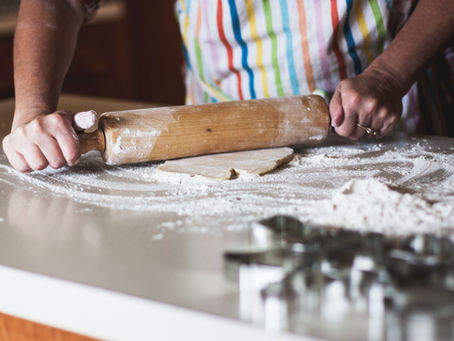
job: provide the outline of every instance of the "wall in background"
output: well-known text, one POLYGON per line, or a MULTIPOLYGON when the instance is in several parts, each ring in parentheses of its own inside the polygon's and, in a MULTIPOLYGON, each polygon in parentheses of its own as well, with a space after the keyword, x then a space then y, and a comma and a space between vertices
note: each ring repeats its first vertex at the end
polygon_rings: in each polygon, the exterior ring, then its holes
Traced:
POLYGON ((182 72, 184 63, 181 38, 174 9, 175 0, 127 0, 129 33, 134 68, 133 79, 135 86, 134 91, 137 99, 147 99, 151 93, 153 100, 164 103, 179 104, 184 102, 184 90, 182 72))
MULTIPOLYGON (((183 57, 179 32, 174 12, 174 0, 112 0, 105 3, 98 14, 97 18, 82 28, 79 37, 79 42, 74 59, 64 84, 63 91, 69 93, 128 99, 169 104, 182 104, 184 100, 184 89, 182 77, 183 57)), ((12 75, 12 47, 15 13, 11 8, 2 13, 0 8, 0 65, 0 98, 12 97, 14 93, 12 75)))

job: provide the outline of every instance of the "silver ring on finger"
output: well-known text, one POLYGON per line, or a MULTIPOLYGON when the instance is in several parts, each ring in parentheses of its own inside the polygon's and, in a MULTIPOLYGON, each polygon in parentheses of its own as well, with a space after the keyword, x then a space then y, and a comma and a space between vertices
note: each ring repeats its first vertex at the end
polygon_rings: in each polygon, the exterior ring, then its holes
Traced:
POLYGON ((374 136, 379 136, 379 132, 372 129, 372 128, 364 126, 358 123, 357 122, 356 126, 362 129, 366 132, 366 134, 374 136))

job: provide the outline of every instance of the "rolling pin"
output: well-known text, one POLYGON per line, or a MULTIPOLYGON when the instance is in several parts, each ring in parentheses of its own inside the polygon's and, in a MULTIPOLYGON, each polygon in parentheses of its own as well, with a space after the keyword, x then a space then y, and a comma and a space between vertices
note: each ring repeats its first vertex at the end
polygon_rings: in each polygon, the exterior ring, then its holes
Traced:
POLYGON ((79 135, 82 154, 92 150, 99 150, 107 164, 112 165, 179 158, 198 155, 294 145, 311 145, 319 143, 325 139, 328 133, 330 122, 328 108, 323 98, 315 95, 309 95, 208 104, 152 108, 104 113, 100 116, 98 130, 92 133, 79 135))

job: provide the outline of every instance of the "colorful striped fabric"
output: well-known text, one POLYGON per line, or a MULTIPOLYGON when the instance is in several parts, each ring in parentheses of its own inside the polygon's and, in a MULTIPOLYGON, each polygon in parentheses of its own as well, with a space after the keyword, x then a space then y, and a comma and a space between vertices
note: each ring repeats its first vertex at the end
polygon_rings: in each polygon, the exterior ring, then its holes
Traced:
MULTIPOLYGON (((317 88, 331 95, 341 80, 359 74, 381 53, 408 18, 415 5, 416 0, 187 0, 179 0, 176 7, 182 33, 187 64, 187 104, 313 93, 317 88)), ((409 95, 404 98, 405 112, 418 113, 417 88, 413 87, 409 95)), ((413 132, 418 125, 418 117, 408 118, 403 129, 413 132)))

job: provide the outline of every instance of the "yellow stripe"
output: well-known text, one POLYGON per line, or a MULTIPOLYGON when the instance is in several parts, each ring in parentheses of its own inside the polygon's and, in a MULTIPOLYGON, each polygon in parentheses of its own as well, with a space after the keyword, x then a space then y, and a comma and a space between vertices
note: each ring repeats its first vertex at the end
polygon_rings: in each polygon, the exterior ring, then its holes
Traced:
POLYGON ((361 1, 356 1, 354 7, 354 11, 357 17, 358 22, 361 33, 363 37, 363 44, 365 53, 369 63, 371 63, 374 59, 374 57, 371 49, 370 36, 369 29, 368 29, 365 17, 361 7, 361 1))
POLYGON ((255 16, 255 12, 253 0, 246 0, 246 7, 251 34, 251 36, 257 47, 257 65, 261 73, 262 79, 262 84, 263 92, 265 97, 270 97, 268 88, 266 70, 263 63, 263 45, 262 41, 258 36, 256 20, 255 16))
POLYGON ((183 12, 185 13, 185 16, 183 24, 183 40, 185 45, 189 48, 188 44, 188 38, 189 20, 189 16, 186 9, 186 4, 185 0, 179 0, 180 5, 181 4, 183 12))
POLYGON ((221 90, 202 80, 197 76, 196 75, 196 79, 202 87, 203 90, 211 96, 215 98, 220 101, 231 101, 234 99, 224 94, 221 90))
MULTIPOLYGON (((204 81, 197 75, 193 71, 194 80, 196 80, 198 84, 202 87, 203 91, 207 92, 209 95, 221 101, 232 101, 233 99, 225 94, 220 90, 204 81)), ((189 50, 188 40, 189 22, 189 16, 187 12, 186 0, 179 0, 180 5, 181 4, 183 12, 185 13, 185 16, 183 24, 183 39, 184 43, 189 50)), ((191 98, 194 105, 195 101, 195 94, 193 89, 188 89, 188 94, 186 98, 186 101, 191 98)))

